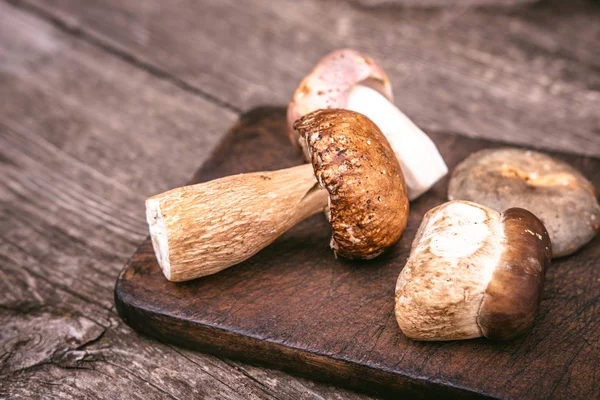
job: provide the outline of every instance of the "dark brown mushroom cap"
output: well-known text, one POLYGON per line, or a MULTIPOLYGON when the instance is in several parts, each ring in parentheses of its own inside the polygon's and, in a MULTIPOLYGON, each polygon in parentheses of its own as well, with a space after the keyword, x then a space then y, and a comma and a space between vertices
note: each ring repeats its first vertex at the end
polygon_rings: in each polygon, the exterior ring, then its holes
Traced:
MULTIPOLYGON (((320 60, 311 72, 305 77, 296 90, 287 108, 288 133, 292 142, 295 146, 300 145, 298 133, 293 129, 294 122, 303 116, 318 109, 345 108, 351 89, 359 83, 374 89, 393 102, 392 89, 388 77, 382 68, 369 57, 355 50, 349 49, 340 49, 330 53, 320 60)), ((305 157, 309 158, 304 148, 305 157)))
POLYGON ((449 183, 448 196, 449 200, 466 200, 478 203, 499 211, 514 207, 524 208, 530 211, 540 219, 548 231, 552 243, 553 257, 565 256, 574 252, 591 240, 600 228, 600 210, 593 185, 575 169, 567 164, 542 153, 514 148, 502 148, 482 150, 470 156, 458 165, 453 172, 449 183))
POLYGON ((503 252, 485 291, 478 315, 477 322, 483 335, 491 339, 497 339, 506 340, 523 334, 533 325, 540 301, 546 271, 550 264, 552 250, 548 233, 540 220, 529 211, 519 208, 513 208, 502 213, 501 218, 504 229, 505 242, 503 252))
POLYGON ((293 126, 305 141, 314 169, 315 175, 321 186, 329 192, 329 221, 333 230, 331 246, 337 254, 349 259, 369 259, 375 257, 396 243, 404 231, 407 221, 409 205, 405 183, 397 158, 379 128, 368 117, 355 112, 339 109, 315 111, 298 120, 293 126))

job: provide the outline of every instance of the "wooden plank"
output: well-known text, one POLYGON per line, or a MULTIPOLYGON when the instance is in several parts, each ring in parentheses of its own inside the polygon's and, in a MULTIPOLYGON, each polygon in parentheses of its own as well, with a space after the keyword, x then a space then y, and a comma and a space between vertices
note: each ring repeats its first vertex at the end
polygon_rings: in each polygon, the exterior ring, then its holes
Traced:
MULTIPOLYGON (((163 340, 259 363, 395 398, 400 394, 426 398, 486 397, 520 399, 556 398, 583 399, 597 398, 600 391, 600 303, 594 287, 600 279, 600 236, 574 256, 554 260, 548 273, 539 315, 531 335, 503 343, 481 339, 458 342, 413 342, 403 336, 397 325, 393 311, 395 284, 400 271, 406 262, 414 236, 425 212, 446 201, 448 177, 412 204, 408 225, 400 242, 390 254, 366 263, 335 260, 329 246, 330 228, 322 215, 316 215, 294 227, 274 243, 245 262, 214 275, 184 283, 172 283, 165 279, 156 261, 149 238, 142 244, 120 276, 116 289, 117 309, 129 326, 163 340)), ((285 108, 260 108, 245 114, 193 181, 199 182, 242 172, 280 169, 294 165, 298 158, 285 133, 285 108)), ((498 143, 441 133, 431 133, 450 168, 472 153, 482 148, 502 146, 498 143)), ((600 159, 557 155, 583 172, 596 186, 600 186, 600 159)))
POLYGON ((530 3, 540 0, 454 0, 450 1, 446 0, 351 0, 363 6, 368 7, 388 6, 392 5, 396 6, 415 7, 441 7, 464 6, 513 6, 520 3, 530 3))
POLYGON ((113 291, 116 276, 146 232, 143 205, 144 197, 189 180, 193 168, 207 157, 227 127, 236 119, 236 114, 184 89, 165 77, 160 78, 4 2, 0 2, 0 242, 0 399, 36 399, 59 398, 130 399, 197 398, 228 399, 267 398, 292 399, 337 398, 362 399, 366 397, 288 375, 178 348, 141 336, 127 327, 114 311, 113 291))
POLYGON ((389 73, 396 95, 396 103, 421 125, 433 129, 461 132, 470 136, 501 140, 590 155, 600 155, 600 115, 597 111, 600 100, 600 48, 596 39, 600 33, 600 8, 588 0, 549 0, 525 6, 500 9, 449 7, 437 9, 414 9, 390 5, 368 8, 354 2, 309 0, 277 2, 266 0, 179 0, 168 2, 125 2, 118 0, 83 2, 76 0, 14 0, 17 4, 52 20, 69 30, 149 68, 178 80, 211 98, 218 99, 236 109, 245 109, 262 104, 286 104, 300 80, 324 54, 335 48, 350 46, 366 52, 380 62, 389 73))

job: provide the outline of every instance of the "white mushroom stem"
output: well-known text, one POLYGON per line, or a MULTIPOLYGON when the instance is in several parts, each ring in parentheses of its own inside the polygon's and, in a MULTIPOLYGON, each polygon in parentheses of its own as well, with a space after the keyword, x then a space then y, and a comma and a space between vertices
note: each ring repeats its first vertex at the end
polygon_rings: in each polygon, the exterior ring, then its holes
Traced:
POLYGON ((322 211, 328 205, 328 192, 318 187, 311 163, 274 172, 260 172, 234 175, 204 183, 177 188, 152 197, 146 200, 146 214, 156 258, 166 278, 172 281, 184 281, 212 274, 244 261, 268 245, 293 226, 312 215, 322 211))
POLYGON ((407 185, 409 199, 413 200, 425 192, 448 173, 448 169, 434 142, 400 110, 384 96, 375 90, 363 85, 356 85, 350 92, 346 108, 363 114, 370 118, 381 130, 388 140, 398 159, 407 185))
POLYGON ((451 340, 473 338, 483 336, 477 320, 483 297, 503 252, 504 234, 500 213, 472 203, 464 202, 450 202, 437 207, 425 215, 412 246, 410 257, 397 282, 396 289, 396 317, 405 335, 418 340, 451 340), (444 313, 439 310, 449 310, 444 313))

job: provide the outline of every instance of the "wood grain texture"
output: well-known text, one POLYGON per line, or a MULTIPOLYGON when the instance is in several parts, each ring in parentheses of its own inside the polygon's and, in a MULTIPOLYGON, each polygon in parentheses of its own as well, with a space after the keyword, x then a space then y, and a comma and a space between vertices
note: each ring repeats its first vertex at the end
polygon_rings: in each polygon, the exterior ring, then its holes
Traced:
POLYGON ((597 39, 600 32, 600 5, 592 0, 546 0, 527 5, 489 9, 458 7, 431 9, 406 8, 392 5, 370 8, 349 1, 291 0, 274 3, 269 0, 175 0, 166 5, 161 2, 53 0, 13 0, 18 4, 55 21, 66 29, 134 61, 139 65, 168 76, 183 85, 234 109, 245 109, 262 104, 286 104, 300 81, 327 52, 340 47, 353 47, 373 57, 388 72, 395 92, 397 105, 420 125, 434 129, 463 132, 469 136, 508 141, 596 156, 600 155, 600 92, 600 46, 597 39))
POLYGON ((163 344, 134 332, 121 321, 114 309, 113 293, 115 277, 147 232, 143 209, 144 197, 186 182, 196 165, 203 162, 225 131, 237 118, 235 113, 184 89, 165 77, 159 77, 5 2, 0 2, 0 227, 0 399, 248 399, 363 399, 367 397, 275 371, 256 367, 163 344))
MULTIPOLYGON (((398 245, 387 255, 367 263, 334 260, 328 245, 330 229, 323 216, 316 215, 301 223, 249 260, 215 275, 179 284, 168 282, 161 273, 148 239, 143 243, 120 275, 115 291, 117 309, 129 326, 165 341, 261 363, 390 397, 402 392, 417 397, 493 397, 519 399, 545 399, 549 398, 582 399, 596 398, 600 392, 600 304, 596 288, 600 278, 600 236, 573 256, 554 261, 548 272, 539 314, 532 332, 527 336, 508 342, 497 342, 481 339, 459 342, 426 343, 409 341, 399 330, 393 312, 395 282, 408 256, 412 240, 425 212, 445 200, 448 181, 446 177, 428 193, 412 203, 407 230, 398 245)), ((284 168, 296 164, 300 154, 291 148, 286 134, 285 110, 281 108, 259 108, 245 114, 193 180, 200 182, 235 173, 284 168)), ((472 152, 501 144, 444 133, 431 133, 450 168, 472 152)), ((556 154, 587 176, 596 187, 600 186, 600 159, 556 154)))
POLYGON ((511 6, 522 3, 529 3, 540 0, 353 0, 354 2, 367 7, 390 6, 417 7, 440 7, 475 6, 511 6))

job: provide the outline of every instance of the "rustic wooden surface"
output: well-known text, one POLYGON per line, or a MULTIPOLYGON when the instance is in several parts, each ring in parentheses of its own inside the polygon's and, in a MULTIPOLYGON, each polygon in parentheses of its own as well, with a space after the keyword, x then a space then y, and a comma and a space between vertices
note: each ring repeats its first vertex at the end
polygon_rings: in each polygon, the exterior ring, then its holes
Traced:
MULTIPOLYGON (((0 221, 3 228, 0 237, 0 398, 220 398, 365 398, 359 395, 275 371, 254 367, 160 343, 132 332, 114 313, 113 282, 129 256, 146 235, 142 199, 187 181, 242 111, 261 104, 285 105, 298 81, 324 53, 338 46, 353 46, 370 53, 388 69, 397 95, 397 103, 424 127, 596 156, 600 155, 600 93, 599 8, 596 1, 541 0, 529 6, 495 8, 449 8, 418 10, 388 6, 369 7, 357 1, 246 1, 153 1, 5 0, 0 2, 0 221)), ((594 303, 576 305, 584 313, 589 313, 594 303)))
MULTIPOLYGON (((600 236, 574 256, 554 261, 547 277, 539 317, 530 335, 507 343, 497 343, 484 339, 451 343, 414 343, 402 335, 395 320, 393 305, 396 280, 408 257, 412 241, 425 212, 446 201, 447 177, 412 204, 408 225, 400 241, 391 253, 367 263, 336 261, 329 246, 330 228, 322 215, 317 215, 293 228, 274 243, 247 261, 216 275, 181 284, 168 282, 156 261, 150 239, 143 243, 122 273, 116 287, 116 308, 130 326, 165 341, 269 365, 381 395, 410 394, 410 398, 472 397, 476 394, 498 398, 524 399, 547 398, 591 399, 600 394, 600 347, 600 304, 595 287, 600 280, 600 236)), ((244 115, 194 179, 194 183, 243 172, 276 170, 295 165, 300 155, 288 144, 285 108, 259 108, 244 115)), ((430 133, 450 169, 474 151, 499 144, 445 133, 430 133)), ((600 188, 600 158, 559 156, 574 166, 600 188)))

